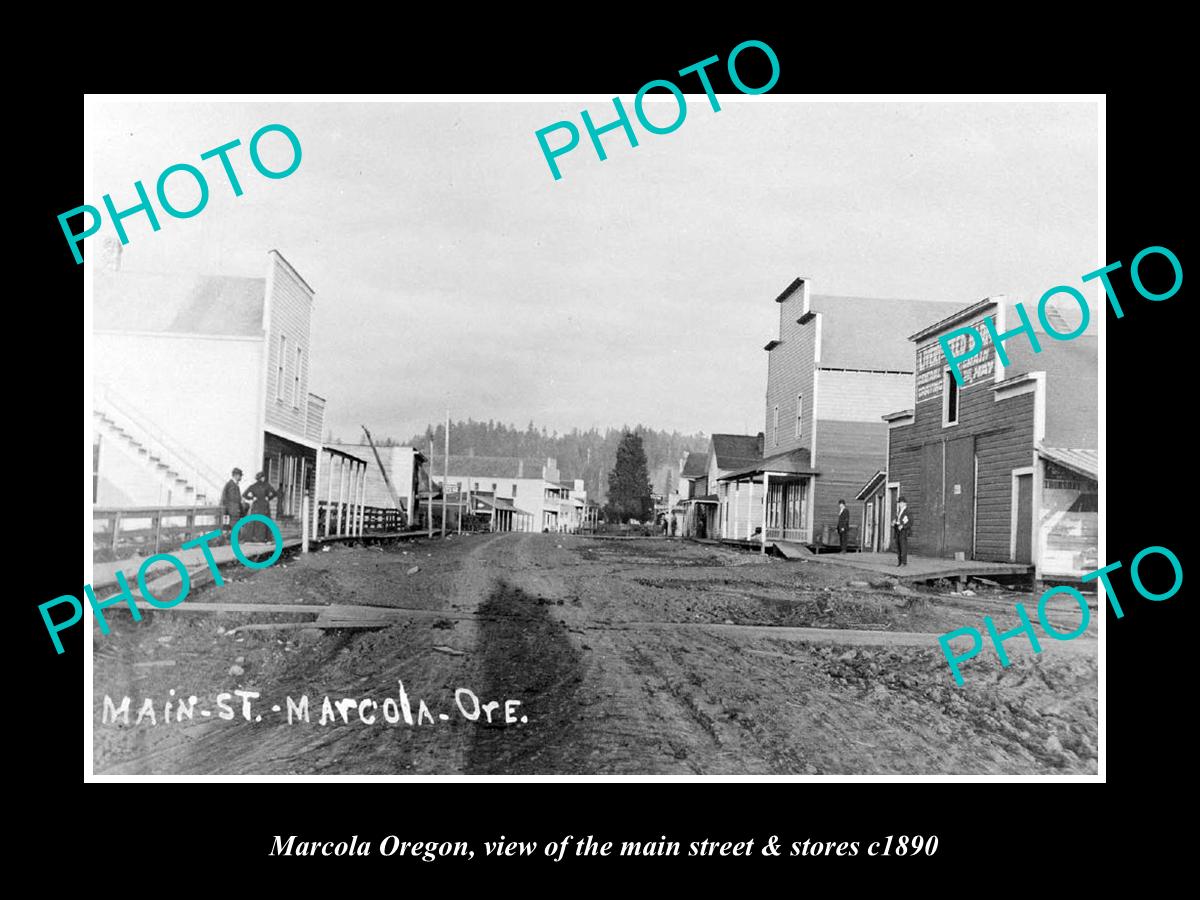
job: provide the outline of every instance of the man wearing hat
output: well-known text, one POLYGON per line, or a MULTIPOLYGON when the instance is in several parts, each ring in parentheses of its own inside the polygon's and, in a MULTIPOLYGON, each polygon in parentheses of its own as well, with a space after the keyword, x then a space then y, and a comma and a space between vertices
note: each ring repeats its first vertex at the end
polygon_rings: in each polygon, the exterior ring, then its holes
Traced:
POLYGON ((901 496, 898 500, 898 504, 895 519, 893 524, 896 535, 896 544, 898 556, 898 567, 907 566, 908 535, 911 530, 911 518, 907 510, 907 503, 905 497, 901 496))
POLYGON ((232 477, 223 488, 220 504, 221 511, 218 515, 218 521, 224 538, 228 540, 233 524, 242 517, 243 513, 242 493, 238 483, 241 479, 243 474, 241 468, 234 468, 231 473, 232 477), (228 525, 224 522, 228 515, 228 525))
POLYGON ((850 528, 850 518, 848 509, 844 499, 839 499, 838 503, 839 507, 839 512, 837 524, 837 530, 840 547, 840 552, 844 554, 846 550, 848 535, 850 528))

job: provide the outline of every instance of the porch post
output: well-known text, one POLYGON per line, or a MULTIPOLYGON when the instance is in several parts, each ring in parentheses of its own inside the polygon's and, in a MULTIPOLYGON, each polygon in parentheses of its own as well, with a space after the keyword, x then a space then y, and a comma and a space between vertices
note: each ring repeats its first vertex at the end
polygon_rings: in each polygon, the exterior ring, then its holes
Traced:
POLYGON ((339 468, 339 477, 338 498, 337 521, 336 532, 337 536, 342 536, 345 517, 345 484, 346 466, 347 460, 343 457, 339 457, 340 461, 339 468))
POLYGON ((764 491, 762 509, 763 509, 761 537, 761 553, 765 555, 765 550, 767 534, 768 512, 769 473, 764 472, 764 491))
POLYGON ((754 509, 754 475, 750 475, 750 479, 746 484, 746 540, 750 540, 754 534, 754 523, 752 523, 751 510, 754 509))

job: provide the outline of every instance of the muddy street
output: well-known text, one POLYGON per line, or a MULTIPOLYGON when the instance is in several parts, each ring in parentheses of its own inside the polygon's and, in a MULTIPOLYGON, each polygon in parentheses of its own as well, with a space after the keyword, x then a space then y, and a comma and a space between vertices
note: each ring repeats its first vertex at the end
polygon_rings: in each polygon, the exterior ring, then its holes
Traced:
MULTIPOLYGON (((1029 596, 997 589, 969 597, 871 580, 852 569, 788 561, 722 547, 654 538, 626 539, 512 533, 412 540, 385 546, 338 547, 289 560, 194 594, 194 603, 386 606, 402 618, 391 627, 321 629, 289 613, 151 611, 142 623, 115 619, 109 636, 94 633, 94 739, 96 774, 556 774, 1095 773, 1097 762, 1097 677, 1095 625, 1077 641, 1047 643, 1037 657, 1014 646, 1007 670, 988 651, 964 665, 965 686, 956 688, 935 636, 992 616, 999 628, 1015 626, 1012 604, 1029 596)), ((1064 612, 1061 630, 1073 629, 1078 613, 1064 612)))

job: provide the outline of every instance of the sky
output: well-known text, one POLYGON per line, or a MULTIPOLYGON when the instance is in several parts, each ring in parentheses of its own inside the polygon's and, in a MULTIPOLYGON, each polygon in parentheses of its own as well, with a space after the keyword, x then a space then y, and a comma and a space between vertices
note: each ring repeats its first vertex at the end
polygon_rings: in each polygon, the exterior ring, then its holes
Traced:
MULTIPOLYGON (((140 179, 152 195, 160 171, 187 162, 203 170, 210 186, 209 204, 192 219, 172 219, 159 211, 161 230, 154 232, 142 214, 126 220, 123 270, 265 276, 268 250, 277 249, 316 291, 309 390, 327 398, 326 427, 342 437, 357 436, 363 423, 376 435, 405 439, 446 416, 536 425, 559 431, 640 423, 666 430, 753 433, 763 429, 767 342, 778 335, 777 295, 798 275, 810 279, 813 293, 954 301, 966 305, 999 292, 1033 306, 1044 291, 1098 268, 1097 119, 1095 103, 827 103, 721 95, 717 113, 702 94, 688 96, 687 118, 671 135, 651 135, 632 117, 639 144, 632 148, 619 128, 602 136, 609 158, 598 160, 579 117, 586 107, 598 126, 616 117, 610 98, 490 103, 466 102, 94 102, 89 119, 95 194, 82 201, 100 207, 107 192, 119 210, 137 203, 133 182, 140 179), (302 164, 287 178, 271 180, 256 173, 247 154, 251 135, 270 122, 290 127, 302 143, 302 164), (563 119, 578 125, 582 143, 557 160, 564 177, 554 181, 534 132, 563 119), (243 143, 229 154, 245 193, 235 198, 217 160, 200 161, 201 153, 237 138, 243 143)), ((279 170, 291 160, 286 138, 272 133, 261 144, 263 161, 279 170)), ((198 195, 185 174, 168 181, 171 202, 186 210, 198 195)), ((677 112, 674 99, 646 103, 650 120, 666 125, 677 112)), ((107 222, 87 247, 114 233, 107 222)))

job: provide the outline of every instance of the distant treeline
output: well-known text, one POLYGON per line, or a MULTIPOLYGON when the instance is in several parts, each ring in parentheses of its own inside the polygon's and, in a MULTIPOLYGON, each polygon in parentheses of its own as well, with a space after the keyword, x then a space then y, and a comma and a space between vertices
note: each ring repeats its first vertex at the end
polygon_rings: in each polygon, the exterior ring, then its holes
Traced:
MULTIPOLYGON (((608 473, 614 465, 623 428, 578 430, 565 434, 537 428, 532 421, 525 430, 489 420, 485 422, 469 419, 450 424, 450 451, 452 455, 466 455, 473 451, 476 456, 495 457, 517 457, 544 462, 549 457, 556 458, 562 480, 583 479, 590 497, 604 503, 608 473)), ((663 491, 669 478, 677 480, 679 459, 688 450, 704 452, 709 438, 702 433, 688 435, 657 430, 639 425, 632 429, 642 434, 652 486, 655 491, 663 491)), ((429 425, 424 433, 402 442, 388 437, 376 441, 382 446, 411 445, 427 453, 431 438, 437 455, 442 453, 444 438, 444 424, 429 425)))

